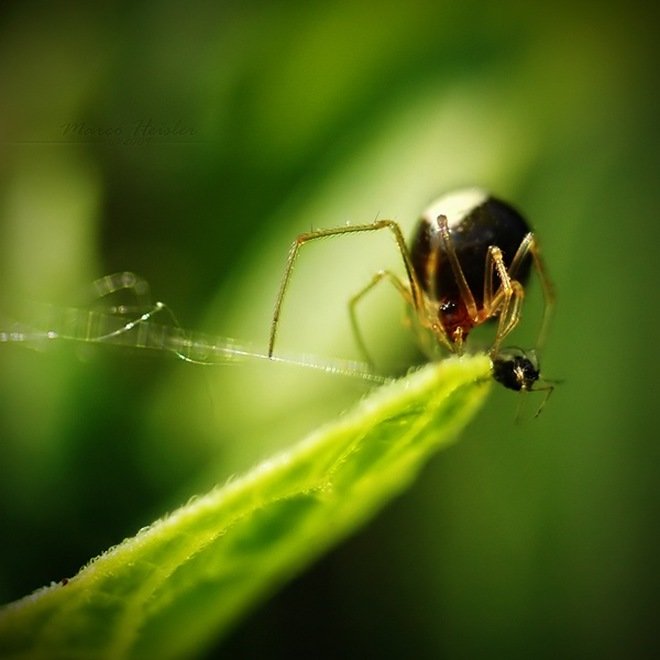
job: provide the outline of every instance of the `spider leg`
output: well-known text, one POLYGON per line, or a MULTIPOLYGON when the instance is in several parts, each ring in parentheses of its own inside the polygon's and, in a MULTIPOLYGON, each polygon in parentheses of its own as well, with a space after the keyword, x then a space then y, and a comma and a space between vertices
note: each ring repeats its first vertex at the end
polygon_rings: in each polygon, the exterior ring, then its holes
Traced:
POLYGON ((379 220, 369 224, 353 225, 327 229, 321 229, 301 234, 295 239, 290 248, 285 269, 277 296, 271 324, 268 348, 268 356, 272 358, 284 298, 290 282, 296 260, 301 248, 314 240, 347 234, 368 233, 386 229, 392 233, 403 261, 409 285, 409 295, 413 306, 418 315, 422 314, 425 308, 421 286, 415 273, 407 246, 399 225, 391 220, 379 220))
POLYGON ((437 219, 439 234, 444 250, 448 257, 453 274, 458 287, 461 298, 471 318, 476 320, 478 317, 478 310, 476 302, 466 279, 449 232, 448 222, 446 216, 440 215, 437 219))
POLYGON ((490 354, 496 354, 502 341, 516 326, 520 318, 522 304, 524 297, 524 289, 518 281, 511 278, 510 273, 506 268, 501 250, 496 246, 490 246, 487 253, 484 290, 484 318, 498 316, 498 327, 494 343, 490 350, 490 354), (497 292, 493 292, 494 275, 495 271, 500 281, 500 285, 497 292))
POLYGON ((551 318, 554 310, 555 300, 555 296, 554 287, 550 278, 544 261, 541 255, 538 243, 533 233, 529 232, 524 238, 515 254, 508 270, 511 278, 515 278, 519 268, 527 256, 531 255, 535 269, 537 273, 542 286, 544 299, 544 309, 542 322, 537 341, 537 346, 541 348, 544 343, 551 318))
POLYGON ((367 363, 373 367, 374 363, 368 350, 362 333, 360 329, 356 312, 357 304, 383 280, 389 281, 401 295, 408 304, 413 304, 410 291, 407 287, 395 274, 390 271, 384 270, 376 273, 368 284, 350 298, 348 305, 351 325, 354 337, 359 350, 367 363))

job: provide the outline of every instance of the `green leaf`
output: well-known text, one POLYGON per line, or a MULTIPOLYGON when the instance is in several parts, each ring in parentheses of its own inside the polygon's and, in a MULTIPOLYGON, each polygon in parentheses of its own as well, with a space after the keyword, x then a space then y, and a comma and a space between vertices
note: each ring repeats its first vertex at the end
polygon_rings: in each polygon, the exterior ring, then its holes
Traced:
POLYGON ((259 465, 248 474, 191 502, 95 559, 67 582, 54 584, 4 608, 0 615, 0 656, 5 657, 54 658, 168 658, 200 653, 251 607, 331 547, 366 522, 391 499, 411 483, 431 453, 449 444, 471 417, 488 393, 490 362, 485 355, 449 359, 429 365, 407 377, 379 389, 336 422, 321 429, 287 451, 259 465))

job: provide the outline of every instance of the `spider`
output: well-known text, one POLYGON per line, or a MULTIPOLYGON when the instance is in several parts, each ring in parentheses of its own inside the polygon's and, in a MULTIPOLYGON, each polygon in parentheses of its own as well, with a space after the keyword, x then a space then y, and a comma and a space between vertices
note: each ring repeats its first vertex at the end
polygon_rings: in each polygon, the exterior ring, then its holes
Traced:
POLYGON ((543 288, 545 308, 538 344, 543 342, 554 300, 554 292, 534 234, 521 214, 510 205, 478 188, 457 190, 439 198, 422 214, 409 247, 398 224, 392 220, 382 219, 371 223, 316 230, 298 235, 291 246, 276 302, 270 332, 268 355, 272 357, 284 298, 301 247, 315 240, 332 236, 388 230, 392 233, 403 261, 406 276, 404 280, 389 270, 380 270, 349 302, 352 327, 358 344, 364 354, 369 357, 356 320, 355 306, 364 295, 384 279, 390 281, 412 309, 419 329, 429 331, 436 343, 457 354, 463 354, 465 342, 472 329, 491 320, 497 320, 497 330, 489 354, 497 355, 502 342, 519 323, 525 287, 531 267, 535 268, 543 288))

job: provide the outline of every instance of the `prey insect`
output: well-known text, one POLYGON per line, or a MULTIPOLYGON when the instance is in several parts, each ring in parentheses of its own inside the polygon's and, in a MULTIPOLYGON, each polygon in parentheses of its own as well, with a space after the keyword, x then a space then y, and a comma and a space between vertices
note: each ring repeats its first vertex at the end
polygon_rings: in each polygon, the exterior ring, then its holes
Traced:
POLYGON ((492 371, 492 376, 495 381, 512 390, 522 392, 546 391, 546 394, 534 416, 538 417, 555 388, 556 381, 548 381, 541 377, 539 361, 535 351, 527 351, 514 347, 507 347, 491 357, 492 371))

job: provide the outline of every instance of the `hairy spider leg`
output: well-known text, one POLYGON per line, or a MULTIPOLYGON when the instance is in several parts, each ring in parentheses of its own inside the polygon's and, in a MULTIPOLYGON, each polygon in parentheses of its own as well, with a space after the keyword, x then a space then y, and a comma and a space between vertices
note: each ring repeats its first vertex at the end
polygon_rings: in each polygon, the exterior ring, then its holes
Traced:
MULTIPOLYGON (((449 259, 450 266, 459 291, 459 295, 473 324, 476 325, 479 323, 479 314, 477 305, 473 294, 468 283, 457 255, 455 247, 451 239, 447 217, 444 215, 439 215, 436 220, 438 224, 438 235, 443 244, 443 248, 449 259)), ((459 327, 454 330, 452 337, 453 344, 452 349, 460 355, 463 351, 464 334, 463 328, 459 327)), ((436 292, 436 297, 439 297, 438 292, 436 292)))
MULTIPOLYGON (((404 264, 410 288, 409 293, 410 299, 417 314, 422 318, 425 308, 425 304, 421 286, 415 273, 407 246, 399 225, 391 220, 379 220, 369 224, 356 225, 326 229, 321 229, 301 234, 295 239, 290 248, 285 269, 276 300, 271 326, 268 349, 268 356, 272 358, 284 297, 289 285, 294 266, 301 247, 317 239, 350 234, 374 232, 383 229, 389 230, 395 239, 404 264)), ((370 290, 375 283, 366 288, 370 290)), ((402 287, 406 288, 401 282, 402 287)))
MULTIPOLYGON (((460 296, 471 318, 476 320, 478 317, 478 311, 476 302, 466 279, 461 265, 449 232, 448 221, 446 215, 440 215, 437 219, 439 230, 439 235, 444 247, 445 251, 449 258, 451 268, 458 287, 460 296)), ((462 344, 462 336, 460 340, 462 344)))
POLYGON ((529 232, 525 237, 521 243, 513 259, 509 268, 509 274, 515 278, 515 274, 527 255, 531 254, 534 267, 541 283, 544 299, 544 308, 543 317, 536 345, 538 349, 544 345, 555 304, 555 294, 553 286, 540 251, 539 245, 533 233, 529 232))
MULTIPOLYGON (((368 350, 362 333, 359 326, 357 315, 357 304, 379 283, 384 280, 389 281, 400 294, 407 304, 414 308, 412 297, 409 288, 397 275, 388 270, 384 270, 376 273, 370 282, 353 296, 349 299, 349 313, 352 330, 358 348, 366 362, 373 367, 374 363, 372 358, 368 350)), ((449 347, 449 343, 445 336, 445 343, 449 347)), ((422 335, 418 331, 419 339, 422 340, 422 335)), ((419 328, 419 324, 415 327, 419 328)))
POLYGON ((524 296, 524 287, 516 280, 512 279, 505 265, 501 249, 496 246, 489 246, 486 258, 484 289, 484 308, 481 313, 482 321, 498 316, 498 326, 494 342, 490 350, 491 355, 497 352, 502 341, 516 326, 520 318, 521 309, 524 296), (498 288, 494 293, 493 286, 495 272, 501 282, 498 288))

